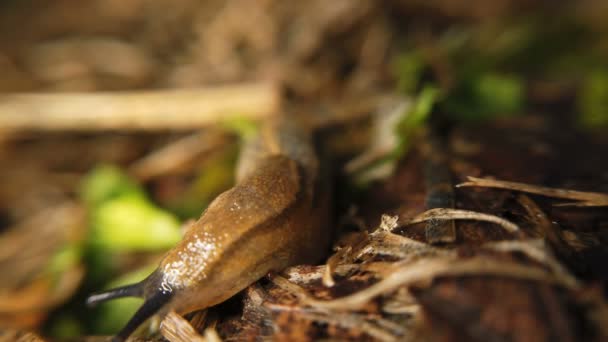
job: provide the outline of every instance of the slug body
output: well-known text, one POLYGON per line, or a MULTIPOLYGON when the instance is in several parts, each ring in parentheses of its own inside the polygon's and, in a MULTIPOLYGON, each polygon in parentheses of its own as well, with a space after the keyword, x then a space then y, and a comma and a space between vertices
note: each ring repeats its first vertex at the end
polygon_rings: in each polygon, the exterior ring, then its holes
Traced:
POLYGON ((321 171, 309 134, 298 127, 295 123, 283 118, 275 118, 262 127, 257 137, 245 144, 237 169, 237 185, 218 196, 209 206, 198 221, 188 228, 181 242, 166 254, 157 269, 142 282, 91 296, 87 303, 92 304, 114 298, 128 296, 138 296, 146 298, 144 304, 114 340, 119 341, 126 339, 141 323, 156 313, 163 315, 170 310, 183 314, 208 307, 224 301, 271 271, 279 271, 291 265, 318 261, 327 251, 331 235, 324 224, 328 215, 328 198, 319 179, 321 171))

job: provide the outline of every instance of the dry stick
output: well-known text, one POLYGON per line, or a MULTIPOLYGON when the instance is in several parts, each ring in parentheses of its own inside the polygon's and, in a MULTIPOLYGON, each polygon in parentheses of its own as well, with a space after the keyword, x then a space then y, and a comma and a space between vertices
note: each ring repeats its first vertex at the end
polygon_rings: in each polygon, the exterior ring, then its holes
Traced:
POLYGON ((457 187, 486 187, 503 189, 524 192, 548 197, 578 201, 577 203, 565 203, 559 205, 580 206, 608 206, 608 194, 590 192, 586 192, 555 188, 546 187, 522 183, 472 177, 467 177, 468 181, 457 185, 457 187))
MULTIPOLYGON (((426 188, 426 205, 427 209, 442 208, 455 208, 454 189, 452 179, 448 164, 448 157, 446 149, 442 141, 435 133, 431 127, 426 135, 426 138, 420 148, 423 156, 423 170, 426 188)), ((454 220, 445 220, 441 221, 431 220, 426 223, 425 232, 427 242, 431 244, 446 243, 453 243, 456 239, 456 229, 454 220)))
POLYGON ((280 96, 276 86, 271 83, 251 83, 194 89, 159 90, 141 91, 80 93, 68 93, 46 94, 40 93, 0 95, 0 131, 45 130, 49 131, 62 130, 94 131, 103 130, 156 130, 160 129, 187 130, 195 129, 226 118, 243 115, 253 119, 261 119, 276 111, 278 107, 280 96))
POLYGON ((335 285, 335 281, 333 277, 334 270, 337 268, 339 263, 345 255, 351 252, 353 246, 347 246, 345 247, 328 258, 325 267, 322 277, 322 284, 326 287, 332 287, 335 285))
POLYGON ((493 215, 459 209, 443 208, 436 208, 424 212, 411 219, 402 222, 402 225, 410 225, 431 220, 471 220, 491 222, 499 225, 506 230, 512 233, 519 231, 519 227, 515 224, 505 219, 493 215))
POLYGON ((217 331, 214 327, 208 327, 210 328, 206 328, 203 333, 205 338, 207 342, 221 342, 222 340, 217 331))
MULTIPOLYGON (((274 303, 269 303, 265 305, 274 312, 281 311, 294 312, 308 319, 318 323, 325 323, 329 325, 333 325, 349 329, 357 329, 362 331, 366 334, 380 341, 389 341, 404 340, 403 337, 408 332, 403 327, 387 320, 376 317, 372 318, 375 324, 369 322, 364 315, 352 313, 343 313, 327 312, 327 310, 313 310, 299 306, 291 306, 274 303), (386 331, 391 329, 393 332, 386 331)), ((282 284, 274 284, 280 287, 282 284)), ((284 288, 288 292, 291 290, 284 288)))
MULTIPOLYGON (((298 266, 287 268, 283 273, 288 279, 291 282, 299 284, 307 284, 318 281, 318 280, 322 280, 327 268, 325 264, 320 266, 314 266, 311 270, 308 265, 305 272, 301 273, 300 268, 298 266)), ((345 276, 348 274, 361 269, 361 264, 343 264, 336 267, 332 272, 341 276, 345 276)))
POLYGON ((210 130, 195 133, 179 139, 164 146, 154 151, 131 164, 129 168, 129 172, 140 181, 145 181, 176 169, 191 161, 198 156, 224 145, 228 140, 227 134, 210 130))
POLYGON ((565 256, 570 256, 572 252, 559 233, 558 227, 555 227, 547 215, 542 210, 531 198, 524 194, 520 194, 517 198, 517 202, 526 210, 528 219, 532 222, 535 229, 540 236, 541 237, 549 242, 556 252, 564 255, 565 256))
MULTIPOLYGON (((287 309, 291 311, 300 311, 303 315, 318 321, 336 324, 346 327, 358 327, 370 335, 382 341, 395 341, 398 337, 382 328, 388 328, 399 333, 397 335, 404 335, 405 331, 400 326, 388 321, 376 319, 380 323, 386 327, 379 327, 369 323, 366 319, 361 319, 356 315, 351 314, 347 315, 330 313, 325 310, 319 310, 316 312, 309 309, 302 309, 298 307, 275 306, 270 304, 273 309, 287 309), (354 324, 348 324, 354 320, 354 324)), ((309 297, 305 289, 291 282, 285 278, 279 275, 274 275, 269 278, 275 285, 295 296, 300 300, 304 302, 309 302, 309 297)))
MULTIPOLYGON (((331 287, 335 285, 335 281, 333 278, 333 273, 339 262, 349 255, 353 250, 353 246, 347 246, 329 257, 323 275, 322 281, 324 286, 331 287)), ((372 235, 367 237, 366 240, 373 235, 378 235, 384 232, 391 235, 390 231, 398 226, 398 216, 394 216, 383 214, 381 218, 380 224, 376 231, 372 235)), ((361 257, 369 248, 364 249, 359 251, 358 255, 354 257, 356 259, 361 257)))
POLYGON ((489 243, 483 246, 485 248, 501 252, 519 252, 527 256, 531 259, 545 265, 550 268, 556 278, 562 283, 566 284, 570 287, 574 288, 580 286, 578 280, 568 272, 566 268, 560 264, 545 246, 543 240, 516 240, 514 241, 502 241, 489 243))
POLYGON ((386 231, 378 230, 371 234, 371 240, 367 247, 360 251, 359 255, 356 255, 355 259, 360 259, 366 254, 372 254, 376 253, 380 254, 384 254, 399 258, 403 261, 412 261, 423 256, 427 257, 432 256, 442 256, 452 254, 452 250, 443 249, 435 247, 429 244, 420 242, 403 236, 386 231))
POLYGON ((166 339, 172 342, 183 342, 187 341, 200 342, 207 342, 208 340, 198 334, 188 321, 173 311, 170 311, 163 320, 160 327, 161 333, 166 339))
POLYGON ((440 276, 464 276, 468 275, 510 277, 510 278, 543 281, 560 284, 566 287, 572 287, 571 283, 564 283, 558 278, 543 270, 510 262, 492 260, 484 257, 475 257, 463 260, 455 257, 420 260, 406 265, 398 265, 393 273, 379 282, 365 289, 345 297, 328 301, 318 300, 298 294, 306 303, 314 307, 341 310, 357 310, 364 306, 375 297, 393 291, 402 286, 408 286, 416 283, 429 282, 440 276))

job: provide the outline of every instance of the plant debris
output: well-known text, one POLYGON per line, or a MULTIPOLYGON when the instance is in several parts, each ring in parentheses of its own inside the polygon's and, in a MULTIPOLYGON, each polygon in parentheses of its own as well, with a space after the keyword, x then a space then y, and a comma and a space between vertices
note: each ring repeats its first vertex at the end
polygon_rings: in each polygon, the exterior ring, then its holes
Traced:
POLYGON ((468 181, 457 185, 457 187, 483 187, 496 188, 522 192, 554 198, 561 199, 573 200, 578 202, 554 204, 560 206, 576 206, 585 207, 608 206, 608 195, 606 194, 591 192, 586 192, 571 190, 556 188, 545 187, 536 185, 498 180, 472 177, 467 177, 468 181))
POLYGON ((152 319, 134 341, 350 340, 375 341, 601 341, 608 340, 608 275, 603 261, 608 257, 608 210, 606 116, 607 91, 606 4, 592 1, 559 4, 519 0, 475 1, 313 1, 246 0, 58 1, 6 1, 0 9, 0 140, 0 341, 102 341, 117 330, 133 302, 84 311, 85 294, 129 277, 142 277, 215 196, 231 184, 239 137, 247 137, 261 120, 276 112, 298 117, 318 134, 319 146, 338 174, 326 184, 335 190, 336 229, 333 250, 315 265, 296 265, 261 279, 233 298, 207 310, 186 314, 168 313, 158 330, 159 319, 152 319), (114 173, 100 177, 84 192, 83 181, 102 165, 114 165, 114 173), (153 241, 123 237, 138 233, 152 239, 153 217, 164 222, 164 234, 153 241))

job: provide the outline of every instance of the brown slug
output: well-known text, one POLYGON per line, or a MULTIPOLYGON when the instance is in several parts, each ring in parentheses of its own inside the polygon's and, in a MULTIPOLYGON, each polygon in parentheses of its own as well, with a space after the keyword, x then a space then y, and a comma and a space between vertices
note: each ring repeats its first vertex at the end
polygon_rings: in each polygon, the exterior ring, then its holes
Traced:
POLYGON ((131 296, 142 297, 146 300, 133 317, 113 340, 124 341, 140 325, 154 314, 164 315, 170 310, 183 314, 215 305, 231 297, 271 271, 279 271, 293 264, 316 262, 327 252, 331 234, 326 229, 328 202, 327 189, 320 181, 321 171, 309 132, 303 131, 293 120, 277 117, 262 126, 258 136, 244 145, 237 169, 236 185, 216 198, 201 215, 200 219, 187 229, 182 240, 164 256, 157 269, 142 282, 114 289, 90 296, 86 302, 91 305, 114 298, 131 296))

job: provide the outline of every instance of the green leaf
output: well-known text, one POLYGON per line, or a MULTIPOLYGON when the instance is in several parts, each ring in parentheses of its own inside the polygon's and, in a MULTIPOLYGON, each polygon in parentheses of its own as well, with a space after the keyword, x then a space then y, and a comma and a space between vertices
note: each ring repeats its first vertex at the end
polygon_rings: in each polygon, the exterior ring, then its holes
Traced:
POLYGON ((112 199, 125 195, 136 196, 143 198, 146 197, 145 193, 138 184, 133 181, 118 167, 111 165, 100 165, 92 170, 85 178, 81 186, 81 195, 86 204, 92 208, 112 199))
POLYGON ((230 188, 234 183, 234 170, 238 153, 238 146, 235 143, 231 146, 227 146, 222 152, 215 156, 211 156, 200 169, 198 174, 185 191, 167 202, 165 206, 169 208, 181 218, 184 219, 197 218, 210 203, 214 199, 222 192, 230 188))
POLYGON ((47 271, 53 274, 60 274, 72 267, 80 262, 82 255, 82 251, 80 246, 72 244, 68 244, 55 253, 51 259, 47 267, 47 271))
POLYGON ((228 131, 236 134, 242 139, 246 139, 256 134, 259 127, 259 123, 249 118, 242 116, 230 116, 230 117, 221 121, 221 126, 228 131))
POLYGON ((369 185, 372 181, 384 178, 392 174, 398 161, 407 153, 412 135, 425 123, 439 94, 437 87, 426 85, 412 102, 406 99, 399 102, 388 112, 377 115, 376 119, 373 139, 370 147, 356 158, 349 162, 354 184, 361 189, 369 185))
POLYGON ((579 119, 580 122, 583 126, 591 128, 598 127, 608 127, 608 70, 596 70, 588 76, 582 85, 579 96, 577 100, 578 109, 580 114, 579 119))
POLYGON ((403 53, 398 56, 393 63, 394 74, 397 76, 397 88, 400 93, 411 94, 416 91, 416 89, 419 83, 423 72, 426 66, 422 57, 415 49, 407 53, 403 53))
POLYGON ((171 214, 157 207, 138 195, 124 195, 99 205, 92 213, 92 237, 91 242, 95 245, 102 246, 109 249, 126 251, 130 250, 149 251, 166 249, 172 247, 181 239, 180 224, 177 218, 171 214))
POLYGON ((391 158, 397 160, 403 157, 408 150, 411 137, 415 130, 423 125, 431 114, 433 107, 437 100, 440 93, 438 88, 430 85, 426 85, 417 96, 411 108, 403 116, 396 126, 396 133, 399 139, 398 145, 391 158))
POLYGON ((485 73, 475 81, 475 94, 478 98, 478 103, 483 107, 479 109, 488 113, 509 114, 516 113, 523 107, 524 97, 524 91, 523 82, 517 76, 504 75, 496 73, 485 73))
POLYGON ((75 339, 83 334, 83 330, 81 324, 76 315, 67 313, 57 314, 51 318, 52 322, 49 335, 53 337, 54 340, 58 340, 75 339))
POLYGON ((500 116, 506 116, 517 115, 522 111, 525 100, 525 90, 523 82, 518 76, 504 74, 493 72, 484 72, 484 73, 473 75, 469 78, 464 80, 452 91, 446 97, 442 104, 444 110, 457 119, 462 120, 482 120, 500 116))

